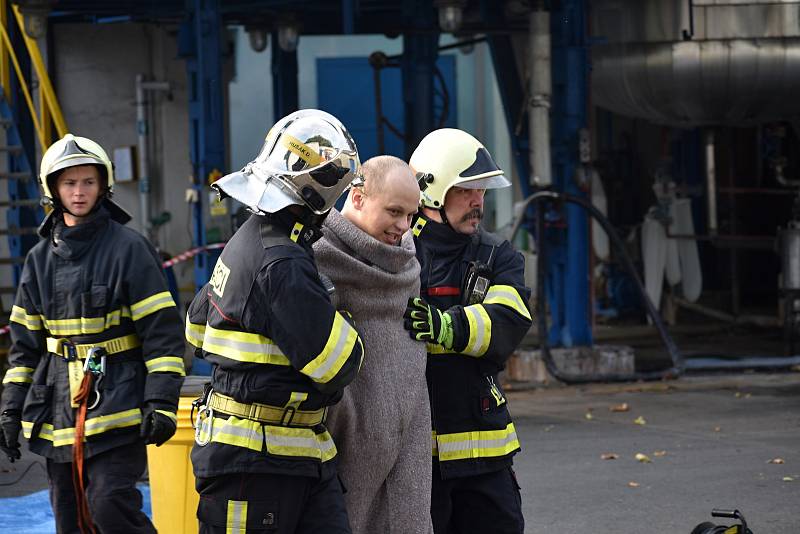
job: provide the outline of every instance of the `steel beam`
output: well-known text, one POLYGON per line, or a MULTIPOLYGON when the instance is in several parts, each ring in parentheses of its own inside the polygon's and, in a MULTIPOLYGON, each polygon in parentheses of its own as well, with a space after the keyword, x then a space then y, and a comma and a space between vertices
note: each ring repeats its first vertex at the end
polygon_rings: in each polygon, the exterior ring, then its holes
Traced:
POLYGON ((406 26, 411 30, 403 35, 403 54, 401 60, 404 112, 405 152, 408 159, 424 136, 435 128, 434 105, 434 79, 438 49, 439 34, 436 13, 428 0, 404 0, 403 10, 406 26))
MULTIPOLYGON (((219 0, 186 0, 187 16, 181 27, 179 39, 180 54, 186 59, 189 89, 190 153, 194 174, 193 187, 196 193, 196 201, 193 205, 193 246, 206 245, 206 229, 205 218, 208 211, 208 187, 209 179, 226 169, 225 161, 224 84, 222 73, 222 34, 223 30, 219 0)), ((208 281, 216 257, 199 253, 195 258, 195 285, 199 288, 208 281)))

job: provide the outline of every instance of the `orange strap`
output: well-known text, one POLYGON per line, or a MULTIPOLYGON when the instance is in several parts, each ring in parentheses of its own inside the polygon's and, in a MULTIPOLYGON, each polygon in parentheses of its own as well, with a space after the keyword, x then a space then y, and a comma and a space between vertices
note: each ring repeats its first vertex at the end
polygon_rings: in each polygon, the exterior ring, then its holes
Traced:
POLYGON ((78 405, 75 426, 75 440, 73 446, 73 460, 72 465, 73 483, 77 506, 78 526, 82 534, 96 534, 86 497, 84 481, 84 435, 89 396, 92 390, 93 372, 85 372, 79 390, 73 400, 78 405))

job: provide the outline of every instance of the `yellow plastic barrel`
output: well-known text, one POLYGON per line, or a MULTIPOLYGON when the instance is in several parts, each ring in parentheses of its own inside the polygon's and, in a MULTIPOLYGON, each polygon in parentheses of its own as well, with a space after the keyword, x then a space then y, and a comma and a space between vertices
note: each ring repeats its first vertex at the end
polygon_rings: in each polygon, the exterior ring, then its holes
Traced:
POLYGON ((194 431, 192 427, 191 414, 192 401, 201 394, 203 385, 211 379, 206 376, 188 376, 182 388, 177 417, 177 432, 168 442, 159 447, 152 445, 147 448, 153 522, 158 532, 171 534, 190 533, 197 533, 199 528, 196 514, 199 497, 195 489, 195 484, 190 457, 190 453, 194 440, 194 431))

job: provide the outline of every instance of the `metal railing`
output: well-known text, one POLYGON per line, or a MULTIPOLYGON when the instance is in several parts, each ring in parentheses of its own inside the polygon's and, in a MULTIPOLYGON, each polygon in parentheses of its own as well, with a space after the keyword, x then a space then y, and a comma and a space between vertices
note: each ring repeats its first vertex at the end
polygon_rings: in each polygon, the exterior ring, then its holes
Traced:
POLYGON ((8 0, 0 0, 0 84, 6 97, 11 93, 11 73, 10 66, 13 66, 32 119, 42 151, 46 150, 51 145, 54 125, 58 138, 62 137, 68 132, 66 124, 36 40, 28 36, 24 29, 24 21, 18 5, 12 5, 13 16, 22 37, 38 82, 38 94, 39 110, 37 111, 29 86, 29 81, 24 77, 17 54, 12 45, 9 29, 8 10, 8 0))

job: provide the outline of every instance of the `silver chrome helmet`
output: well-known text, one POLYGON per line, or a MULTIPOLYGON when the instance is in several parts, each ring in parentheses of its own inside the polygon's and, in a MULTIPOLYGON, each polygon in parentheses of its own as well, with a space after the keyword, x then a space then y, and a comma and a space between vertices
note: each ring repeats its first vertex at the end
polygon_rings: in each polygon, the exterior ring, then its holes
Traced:
POLYGON ((295 112, 278 121, 267 134, 264 144, 258 156, 240 171, 225 176, 212 185, 223 196, 230 196, 241 202, 257 213, 274 213, 292 204, 305 206, 318 215, 327 213, 360 172, 360 162, 355 142, 339 120, 327 113, 316 109, 308 109, 295 112))

